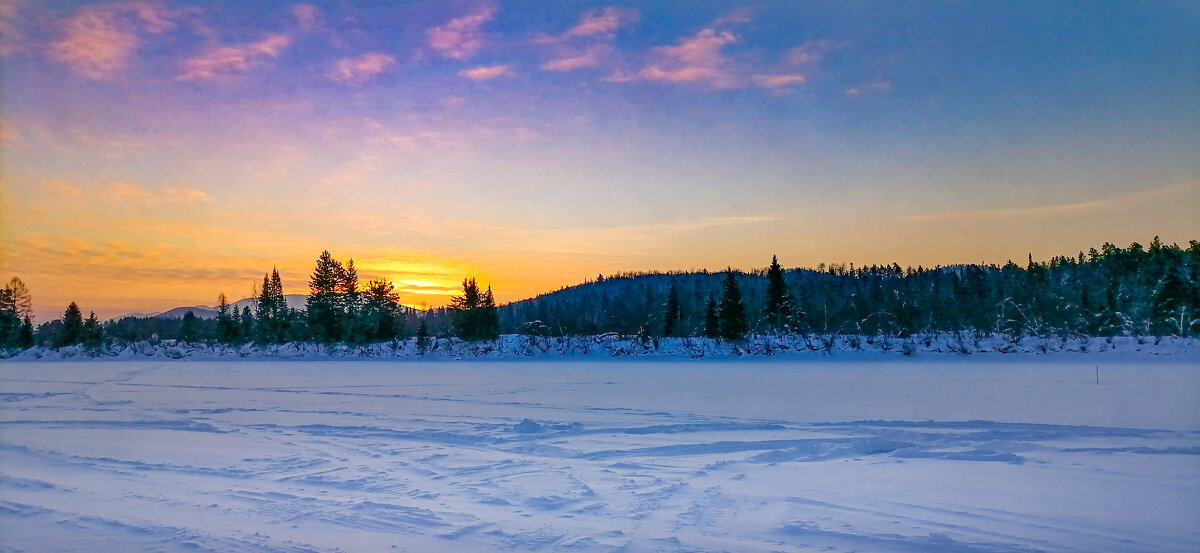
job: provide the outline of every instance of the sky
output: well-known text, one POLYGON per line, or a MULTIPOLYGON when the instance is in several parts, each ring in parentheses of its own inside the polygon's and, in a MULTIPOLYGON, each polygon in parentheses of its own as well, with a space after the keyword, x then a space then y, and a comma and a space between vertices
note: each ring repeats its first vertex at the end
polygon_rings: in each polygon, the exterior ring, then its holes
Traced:
POLYGON ((59 317, 69 301, 105 317, 248 297, 264 273, 278 266, 287 293, 304 293, 317 256, 326 249, 342 261, 353 257, 361 277, 392 280, 406 305, 443 306, 467 275, 492 284, 499 301, 513 301, 618 271, 759 268, 777 254, 785 267, 852 262, 931 266, 1069 255, 1106 243, 1188 242, 1200 235, 1200 5, 1193 2, 722 2, 440 1, 384 2, 153 1, 80 2, 0 0, 0 277, 19 276, 30 289, 39 321, 59 317))

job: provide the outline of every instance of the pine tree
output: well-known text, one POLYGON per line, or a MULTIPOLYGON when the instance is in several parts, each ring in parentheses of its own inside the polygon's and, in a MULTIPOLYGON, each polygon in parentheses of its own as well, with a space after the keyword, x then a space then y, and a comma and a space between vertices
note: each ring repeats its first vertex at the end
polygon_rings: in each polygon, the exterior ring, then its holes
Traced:
POLYGON ((178 336, 178 340, 182 342, 192 342, 197 341, 198 337, 197 322, 197 318, 193 312, 188 310, 182 318, 182 322, 178 336))
POLYGON ((358 276, 353 259, 349 259, 344 268, 339 285, 339 290, 345 326, 345 332, 344 339, 351 342, 361 342, 364 337, 357 335, 362 333, 362 328, 358 324, 361 307, 361 297, 358 276))
POLYGON ((672 282, 668 295, 663 317, 663 335, 667 337, 675 336, 678 331, 678 325, 682 318, 679 296, 677 286, 672 282))
POLYGON ((236 309, 231 315, 231 307, 223 293, 220 293, 218 297, 218 310, 217 327, 218 339, 221 343, 230 344, 237 340, 236 315, 236 309))
POLYGON ((79 344, 82 339, 83 325, 83 318, 80 310, 75 302, 72 301, 64 313, 62 320, 62 326, 57 338, 56 347, 61 347, 75 345, 79 344))
POLYGON ((744 338, 748 328, 745 311, 740 292, 734 273, 731 268, 727 270, 727 275, 718 309, 719 325, 719 332, 721 337, 730 340, 740 340, 744 338))
POLYGON ((341 298, 341 287, 344 283, 345 268, 326 249, 318 259, 314 271, 310 277, 310 293, 307 299, 307 314, 309 329, 313 338, 320 342, 334 342, 342 339, 345 333, 345 318, 341 298))
POLYGON ((81 324, 80 340, 85 346, 93 348, 103 345, 104 335, 103 328, 93 310, 85 321, 81 324))
POLYGON ((493 340, 499 337, 499 322, 497 306, 495 302, 492 290, 490 283, 486 291, 482 296, 477 317, 478 318, 477 337, 482 340, 493 340))
POLYGON ((720 324, 716 301, 710 297, 708 300, 705 315, 703 333, 705 337, 716 338, 720 336, 720 324))
POLYGON ((786 321, 791 314, 791 302, 786 284, 784 280, 782 268, 777 261, 777 257, 773 255, 772 262, 767 273, 767 301, 764 312, 769 323, 773 328, 777 328, 786 321))
POLYGON ((1196 316, 1196 309, 1190 304, 1192 299, 1196 297, 1196 292, 1178 275, 1178 271, 1168 270, 1156 285, 1151 295, 1152 313, 1153 318, 1152 327, 1156 335, 1163 335, 1172 334, 1186 336, 1191 334, 1192 321, 1196 316))
POLYGON ((363 311, 364 327, 367 341, 375 342, 391 340, 397 337, 399 333, 399 296, 395 293, 393 284, 382 280, 372 280, 368 284, 363 305, 363 311))
POLYGON ((416 333, 416 344, 419 351, 423 353, 427 349, 429 340, 429 331, 424 316, 422 319, 416 333))
POLYGON ((248 305, 244 306, 243 307, 240 318, 239 329, 239 338, 242 340, 250 340, 254 335, 254 318, 248 305))
POLYGON ((478 311, 481 305, 481 297, 475 278, 465 278, 462 284, 464 291, 463 296, 452 296, 450 308, 453 314, 452 321, 455 335, 465 340, 472 341, 476 340, 479 333, 478 311))
POLYGON ((20 329, 17 342, 17 346, 23 349, 27 349, 34 346, 33 326, 30 317, 26 316, 20 329))

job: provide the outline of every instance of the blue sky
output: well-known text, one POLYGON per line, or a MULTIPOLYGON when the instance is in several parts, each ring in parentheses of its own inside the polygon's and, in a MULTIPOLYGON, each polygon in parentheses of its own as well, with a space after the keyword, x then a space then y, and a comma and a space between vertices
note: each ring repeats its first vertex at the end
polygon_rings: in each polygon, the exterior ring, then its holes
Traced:
POLYGON ((242 298, 260 273, 280 265, 289 292, 303 292, 307 273, 321 248, 356 260, 366 275, 396 280, 409 304, 440 305, 466 273, 494 282, 501 300, 518 299, 613 270, 762 267, 774 253, 789 267, 826 262, 946 264, 1068 254, 1105 242, 1186 241, 1200 236, 1200 8, 1195 3, 735 2, 644 3, 544 2, 188 2, 134 0, 113 2, 0 2, 2 46, 4 269, 26 280, 47 317, 73 299, 101 314, 213 301, 218 292, 242 298))

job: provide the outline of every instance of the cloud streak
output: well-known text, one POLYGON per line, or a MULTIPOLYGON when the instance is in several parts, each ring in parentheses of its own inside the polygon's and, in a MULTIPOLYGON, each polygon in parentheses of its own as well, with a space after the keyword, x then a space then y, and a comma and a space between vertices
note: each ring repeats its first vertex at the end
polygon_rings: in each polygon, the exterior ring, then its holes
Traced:
POLYGON ((1180 184, 1117 195, 1080 202, 1040 206, 1028 206, 998 209, 921 214, 897 217, 894 221, 904 223, 936 223, 950 221, 972 221, 976 222, 1056 215, 1082 215, 1109 212, 1145 204, 1162 201, 1182 194, 1190 190, 1194 192, 1199 188, 1195 185, 1180 184))
POLYGON ((464 60, 470 58, 483 46, 484 40, 482 28, 485 24, 492 20, 495 12, 495 6, 485 5, 467 15, 453 19, 442 25, 427 29, 427 45, 444 57, 457 60, 464 60))
POLYGON ((346 84, 361 84, 391 69, 397 61, 392 56, 376 52, 366 54, 356 58, 347 58, 338 61, 327 75, 333 81, 346 84))
POLYGON ((229 79, 238 74, 250 71, 264 64, 267 60, 276 58, 293 42, 289 36, 280 34, 272 34, 257 42, 214 48, 198 56, 186 59, 180 63, 181 74, 175 79, 181 81, 220 81, 229 79))
POLYGON ((495 79, 498 78, 515 76, 511 66, 507 65, 495 65, 491 66, 482 66, 464 70, 458 72, 458 75, 465 78, 478 81, 495 79))

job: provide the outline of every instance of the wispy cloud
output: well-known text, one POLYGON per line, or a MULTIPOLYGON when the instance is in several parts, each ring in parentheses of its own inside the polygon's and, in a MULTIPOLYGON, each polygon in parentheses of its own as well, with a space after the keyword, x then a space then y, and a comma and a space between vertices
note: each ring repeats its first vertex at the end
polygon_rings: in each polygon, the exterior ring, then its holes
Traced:
POLYGON ((297 4, 292 6, 290 11, 300 30, 307 32, 314 32, 322 29, 320 9, 315 6, 310 4, 297 4))
POLYGON ((541 65, 540 68, 547 71, 564 72, 599 66, 602 60, 611 53, 612 48, 604 44, 597 44, 580 51, 566 53, 541 65))
POLYGON ((1057 215, 1082 215, 1115 211, 1154 202, 1160 202, 1187 192, 1200 190, 1200 186, 1194 183, 1174 185, 1089 200, 1087 201, 1053 205, 1027 206, 997 209, 921 214, 898 217, 892 220, 905 223, 922 223, 963 220, 976 221, 983 221, 1057 215))
POLYGON ((856 96, 874 94, 882 94, 891 91, 891 83, 886 81, 876 81, 866 84, 848 88, 844 93, 849 96, 856 96))
POLYGON ((48 52, 51 59, 66 64, 76 75, 95 80, 110 80, 126 69, 142 41, 138 35, 142 32, 156 34, 164 32, 174 27, 174 13, 157 2, 120 2, 81 8, 74 15, 61 23, 61 38, 51 44, 48 52))
POLYGON ((491 66, 482 66, 464 70, 458 72, 458 75, 473 80, 488 80, 503 77, 509 77, 515 75, 510 65, 493 65, 491 66))
POLYGON ((228 79, 236 74, 247 72, 261 65, 269 59, 277 58, 292 42, 290 36, 279 34, 273 34, 257 42, 231 46, 218 47, 198 56, 183 60, 180 65, 182 71, 176 80, 185 81, 216 81, 228 79))
POLYGON ((558 35, 538 34, 532 43, 547 46, 554 57, 539 67, 544 71, 565 72, 597 66, 614 51, 610 43, 619 29, 630 25, 638 20, 640 16, 639 11, 629 8, 607 7, 602 10, 591 11, 583 14, 577 24, 558 35))
POLYGON ((730 59, 721 52, 726 45, 736 43, 738 39, 733 33, 726 31, 717 32, 712 29, 704 29, 695 35, 679 39, 678 45, 656 47, 653 52, 656 59, 641 70, 639 75, 643 80, 674 83, 691 82, 703 82, 716 89, 725 89, 739 87, 739 80, 734 73, 730 59))
POLYGON ((343 59, 338 61, 327 75, 331 80, 348 84, 360 84, 390 69, 396 62, 394 57, 380 53, 369 53, 359 57, 343 59))
POLYGON ((639 12, 635 9, 615 7, 607 7, 602 10, 588 12, 582 15, 578 24, 565 32, 562 37, 567 38, 576 37, 611 38, 619 28, 627 26, 639 20, 639 12))
POLYGON ((110 198, 118 200, 127 200, 150 204, 166 203, 179 204, 188 204, 203 203, 210 200, 210 196, 205 191, 187 188, 168 188, 152 190, 124 182, 114 182, 106 188, 105 193, 110 198))
POLYGON ((483 46, 484 40, 482 27, 494 17, 495 7, 491 5, 485 5, 467 15, 453 19, 442 25, 427 30, 427 45, 444 57, 459 60, 470 58, 483 46))

